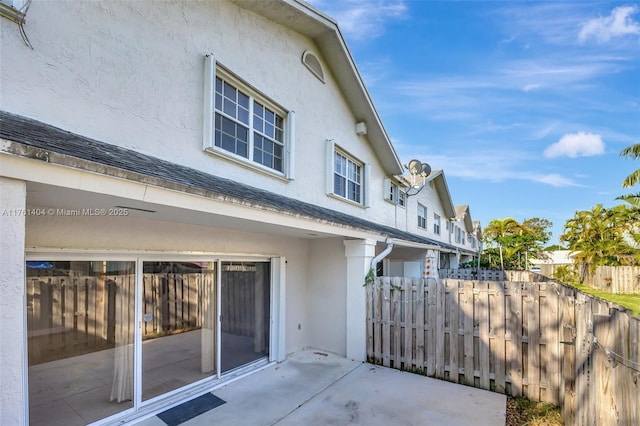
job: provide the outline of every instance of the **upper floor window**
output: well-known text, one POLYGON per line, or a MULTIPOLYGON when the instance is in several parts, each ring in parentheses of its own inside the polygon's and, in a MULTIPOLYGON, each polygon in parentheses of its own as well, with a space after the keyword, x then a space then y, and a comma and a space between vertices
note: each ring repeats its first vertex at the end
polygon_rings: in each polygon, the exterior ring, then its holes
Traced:
POLYGON ((392 179, 385 178, 384 182, 385 184, 384 192, 384 196, 385 200, 397 205, 401 207, 405 207, 406 203, 406 194, 400 186, 395 183, 390 180, 392 179))
POLYGON ((401 189, 399 189, 398 194, 398 205, 403 208, 406 207, 406 203, 407 195, 405 191, 401 189))
POLYGON ((469 237, 469 241, 471 245, 471 247, 475 249, 476 247, 476 238, 474 236, 470 235, 469 237))
POLYGON ((215 64, 211 57, 207 57, 207 89, 208 94, 205 98, 205 117, 204 146, 206 150, 249 164, 255 165, 259 168, 293 179, 293 163, 290 158, 293 128, 293 113, 285 110, 215 64))
POLYGON ((420 204, 418 204, 418 227, 424 229, 426 229, 427 223, 426 216, 427 218, 427 207, 424 206, 420 204))
POLYGON ((438 214, 434 213, 434 222, 433 226, 434 230, 434 234, 439 235, 440 235, 441 231, 441 218, 438 214))
POLYGON ((455 231, 455 242, 457 243, 461 243, 462 239, 462 232, 460 227, 456 226, 454 227, 455 231))
POLYGON ((341 196, 359 204, 362 203, 362 164, 349 157, 336 149, 334 156, 334 194, 341 196))

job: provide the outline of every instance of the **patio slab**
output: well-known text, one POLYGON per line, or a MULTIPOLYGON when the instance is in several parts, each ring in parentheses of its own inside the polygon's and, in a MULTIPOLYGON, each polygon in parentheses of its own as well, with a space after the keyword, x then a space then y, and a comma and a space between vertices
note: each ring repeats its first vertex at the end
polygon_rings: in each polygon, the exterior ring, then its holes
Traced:
MULTIPOLYGON (((227 402, 222 405, 183 423, 184 426, 226 425, 386 425, 469 425, 486 426, 505 425, 506 396, 498 394, 387 368, 352 361, 336 355, 316 350, 306 350, 289 355, 285 362, 267 368, 216 389, 212 393, 227 402)), ((166 426, 157 416, 138 422, 138 426, 166 426)))

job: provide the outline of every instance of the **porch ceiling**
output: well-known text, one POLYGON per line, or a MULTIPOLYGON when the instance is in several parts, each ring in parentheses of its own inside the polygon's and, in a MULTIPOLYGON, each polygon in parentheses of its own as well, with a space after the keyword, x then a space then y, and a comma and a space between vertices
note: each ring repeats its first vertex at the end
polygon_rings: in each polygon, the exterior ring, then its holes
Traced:
POLYGON ((231 216, 182 208, 96 193, 33 182, 27 182, 27 209, 63 209, 67 210, 98 209, 113 209, 119 207, 129 208, 127 217, 140 218, 150 220, 170 222, 225 229, 307 239, 333 237, 337 235, 316 230, 302 229, 257 221, 253 221, 231 216))

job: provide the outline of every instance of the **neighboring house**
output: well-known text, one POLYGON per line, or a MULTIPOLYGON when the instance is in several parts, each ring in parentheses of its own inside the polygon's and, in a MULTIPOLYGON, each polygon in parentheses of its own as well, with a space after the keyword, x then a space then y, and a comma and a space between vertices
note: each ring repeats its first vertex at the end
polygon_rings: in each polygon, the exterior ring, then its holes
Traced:
POLYGON ((564 266, 573 265, 576 252, 569 250, 554 250, 556 251, 544 252, 548 257, 544 259, 531 259, 531 270, 533 271, 549 277, 553 277, 558 266, 564 266))
POLYGON ((47 424, 54 417, 68 424, 129 421, 210 388, 225 378, 251 371, 305 347, 316 347, 362 361, 366 359, 365 276, 386 254, 396 261, 425 259, 428 251, 474 254, 467 242, 449 241, 444 225, 466 223, 454 214, 443 173, 436 172, 422 195, 404 198, 404 208, 387 200, 390 181, 404 188, 403 167, 373 105, 336 23, 304 2, 293 0, 263 2, 245 1, 30 2, 24 27, 6 19, 11 0, 2 0, 2 19, 0 123, 1 273, 0 424, 47 424), (426 209, 424 225, 416 213, 420 202, 426 209), (441 218, 440 235, 435 230, 435 213, 441 218))

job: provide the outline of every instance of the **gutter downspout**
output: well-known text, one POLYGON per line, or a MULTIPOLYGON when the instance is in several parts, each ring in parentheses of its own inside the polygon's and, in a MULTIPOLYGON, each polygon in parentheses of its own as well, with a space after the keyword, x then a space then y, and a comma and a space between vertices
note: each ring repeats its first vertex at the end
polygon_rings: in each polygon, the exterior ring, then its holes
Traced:
POLYGON ((393 247, 393 240, 391 239, 386 239, 387 247, 378 255, 371 260, 370 269, 374 269, 378 262, 379 262, 384 258, 392 251, 393 247))

